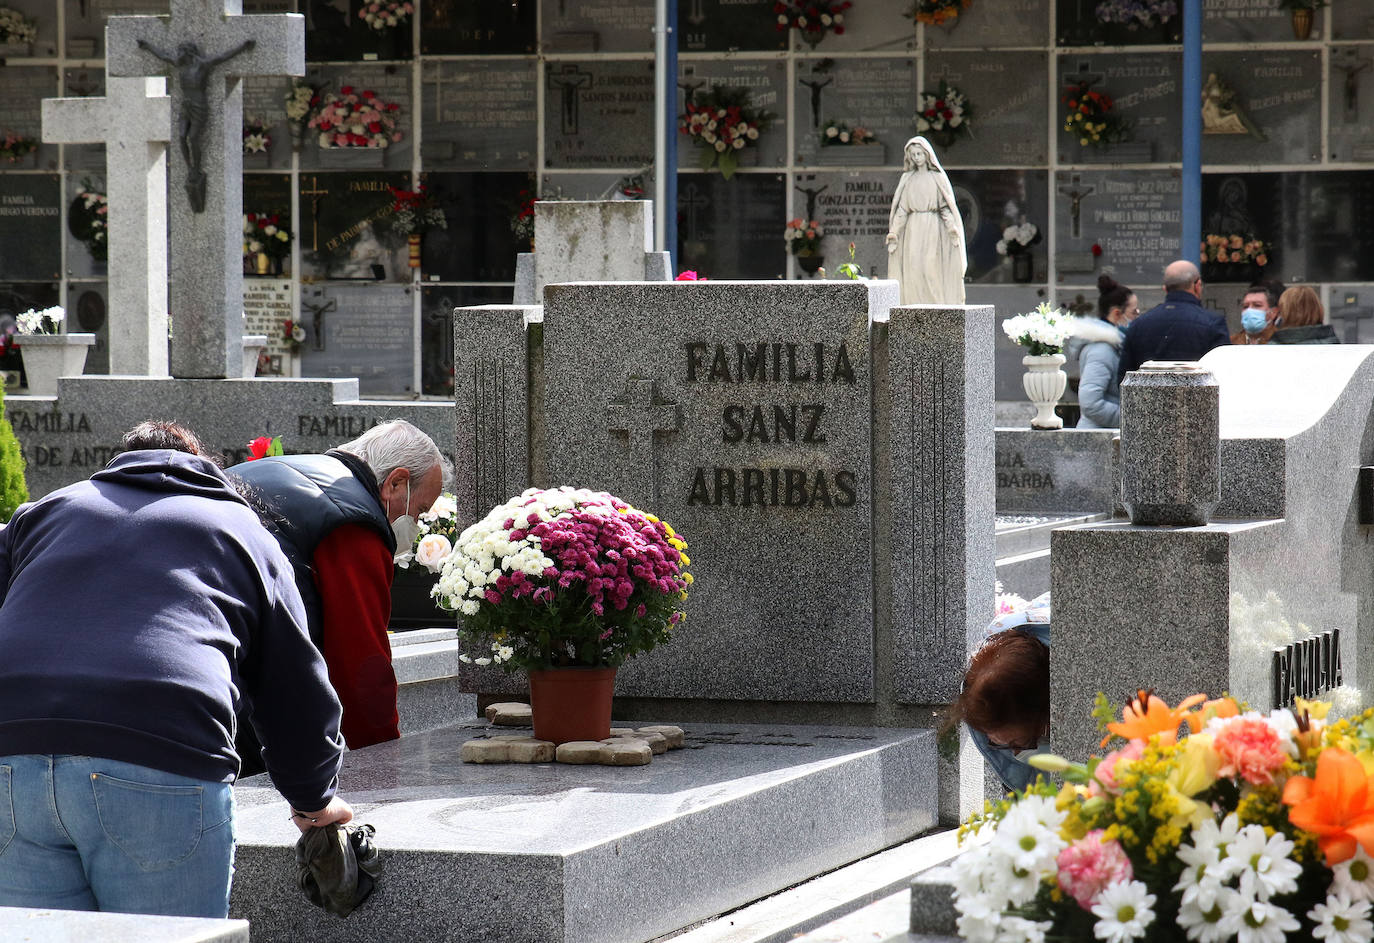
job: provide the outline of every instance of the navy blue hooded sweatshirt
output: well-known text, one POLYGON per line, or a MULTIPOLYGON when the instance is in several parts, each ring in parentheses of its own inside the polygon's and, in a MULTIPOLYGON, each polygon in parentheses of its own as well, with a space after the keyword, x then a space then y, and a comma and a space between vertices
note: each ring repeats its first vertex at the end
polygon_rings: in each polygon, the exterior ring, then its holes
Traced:
POLYGON ((125 452, 93 477, 20 507, 0 536, 0 754, 76 754, 121 760, 207 781, 233 782, 240 764, 233 747, 236 717, 250 707, 275 786, 296 809, 319 810, 333 797, 341 757, 340 708, 321 658, 307 636, 303 609, 290 565, 275 542, 215 464, 175 450, 125 452))

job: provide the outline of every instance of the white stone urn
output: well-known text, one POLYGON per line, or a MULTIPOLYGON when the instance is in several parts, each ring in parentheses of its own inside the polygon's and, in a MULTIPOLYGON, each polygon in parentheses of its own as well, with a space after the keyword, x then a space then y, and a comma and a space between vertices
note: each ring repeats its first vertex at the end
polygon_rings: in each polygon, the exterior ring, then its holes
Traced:
POLYGON ((70 333, 66 334, 22 334, 14 336, 22 355, 29 393, 33 395, 56 396, 58 392, 58 378, 64 376, 80 376, 83 372, 88 350, 95 343, 96 335, 92 333, 70 333))
POLYGON ((1027 371, 1023 376, 1023 385, 1030 402, 1037 407, 1037 415, 1030 420, 1032 429, 1059 429, 1063 427, 1062 420, 1053 410, 1066 389, 1067 377, 1062 368, 1066 361, 1064 354, 1057 353, 1048 355, 1026 355, 1021 360, 1027 371))

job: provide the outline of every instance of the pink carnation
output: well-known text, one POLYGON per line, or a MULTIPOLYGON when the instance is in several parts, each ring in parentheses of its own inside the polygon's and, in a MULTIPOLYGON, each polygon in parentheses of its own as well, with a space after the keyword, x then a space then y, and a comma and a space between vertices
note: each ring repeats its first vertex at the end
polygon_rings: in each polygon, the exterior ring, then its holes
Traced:
POLYGON ((1093 781, 1089 785, 1089 791, 1094 795, 1099 795, 1104 792, 1114 795, 1119 791, 1115 777, 1115 769, 1119 762, 1138 760, 1143 754, 1145 747, 1141 741, 1132 741, 1125 747, 1107 754, 1095 768, 1093 781))
POLYGON ((1132 866, 1120 844, 1116 840, 1102 841, 1103 830, 1097 828, 1071 844, 1058 855, 1057 861, 1059 886, 1064 892, 1073 897, 1083 910, 1090 910, 1102 890, 1112 883, 1132 881, 1133 877, 1132 866))
POLYGON ((1239 717, 1225 724, 1214 736, 1213 747, 1221 762, 1219 774, 1226 777, 1239 775, 1247 782, 1253 785, 1271 784, 1275 774, 1283 765, 1287 758, 1276 731, 1262 720, 1248 717, 1239 717))

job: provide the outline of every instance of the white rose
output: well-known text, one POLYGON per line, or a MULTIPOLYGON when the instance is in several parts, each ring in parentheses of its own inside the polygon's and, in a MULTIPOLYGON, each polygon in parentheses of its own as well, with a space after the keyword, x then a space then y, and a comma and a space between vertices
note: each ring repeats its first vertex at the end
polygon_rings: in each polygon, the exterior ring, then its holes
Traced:
POLYGON ((717 140, 714 145, 717 152, 723 152, 726 148, 726 143, 722 140, 717 140))
POLYGON ((746 133, 746 135, 750 140, 754 140, 758 138, 759 134, 757 128, 750 127, 746 133))
POLYGON ((839 139, 841 143, 848 143, 850 139, 850 134, 847 132, 841 132, 839 135, 839 139))
POLYGON ((929 122, 923 118, 918 118, 917 125, 917 131, 924 131, 929 130, 930 126, 929 122))
POLYGON ((442 535, 436 534, 429 534, 421 539, 415 551, 415 561, 424 566, 432 573, 438 573, 443 560, 449 556, 452 551, 450 541, 442 535))
POLYGON ((956 115, 950 119, 949 124, 952 127, 957 127, 962 124, 963 120, 961 116, 956 115))
POLYGON ((837 128, 834 126, 828 126, 825 131, 826 137, 831 138, 836 137, 839 133, 837 128))

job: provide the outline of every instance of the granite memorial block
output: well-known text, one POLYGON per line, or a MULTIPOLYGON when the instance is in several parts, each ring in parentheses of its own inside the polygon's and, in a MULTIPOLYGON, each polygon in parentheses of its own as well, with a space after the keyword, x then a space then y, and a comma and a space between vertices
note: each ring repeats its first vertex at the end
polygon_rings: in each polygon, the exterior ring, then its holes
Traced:
POLYGON ((1174 52, 1134 52, 1110 55, 1090 54, 1060 55, 1058 68, 1060 94, 1082 83, 1114 100, 1113 113, 1131 123, 1125 141, 1104 147, 1082 145, 1079 138, 1063 128, 1064 106, 1056 108, 1060 161, 1075 164, 1175 162, 1181 160, 1179 115, 1181 88, 1181 55, 1174 52))
POLYGON ((1212 375, 1193 363, 1148 362, 1125 376, 1121 386, 1122 500, 1133 525, 1201 526, 1207 523, 1220 497, 1220 484, 1217 406, 1218 388, 1212 375))
POLYGON ((577 281, 667 281, 669 275, 667 253, 653 253, 653 229, 652 202, 644 200, 587 202, 565 201, 540 201, 535 204, 535 239, 533 292, 530 297, 516 296, 516 304, 536 304, 542 301, 545 287, 552 284, 577 281))
POLYGON ((1374 157, 1374 95, 1374 59, 1365 46, 1332 47, 1327 84, 1331 91, 1328 104, 1330 159, 1334 161, 1368 160, 1374 157))
POLYGON ((798 61, 791 119, 795 129, 796 163, 810 166, 901 165, 901 149, 911 132, 917 80, 915 61, 909 57, 876 58, 798 61), (826 145, 825 128, 832 121, 852 128, 861 127, 875 135, 877 142, 859 145, 826 145))
POLYGON ((119 314, 108 333, 110 370, 118 374, 160 376, 168 374, 168 331, 167 144, 171 137, 171 105, 162 77, 108 78, 104 97, 45 99, 42 105, 44 139, 58 143, 99 141, 106 144, 107 213, 100 223, 106 226, 106 271, 113 273, 109 281, 110 303, 119 314))
POLYGON ((0 134, 11 132, 39 144, 36 150, 14 160, 0 161, 0 170, 55 169, 58 154, 55 146, 42 143, 41 100, 57 94, 57 69, 51 66, 19 66, 11 62, 10 67, 0 68, 0 99, 6 102, 4 114, 0 121, 0 134))
POLYGON ((966 278, 969 283, 1003 284, 1015 281, 1015 268, 1011 256, 998 252, 997 243, 1002 240, 1007 227, 1024 222, 1034 225, 1040 232, 1041 238, 1026 248, 1030 263, 1030 281, 1043 282, 1047 279, 1048 175, 1043 171, 991 170, 951 171, 950 178, 963 221, 966 236, 968 265, 966 278))
POLYGON ((537 19, 536 5, 532 3, 511 3, 506 0, 432 0, 420 6, 421 24, 421 52, 428 55, 458 54, 483 55, 529 54, 536 51, 537 19))
POLYGON ((547 50, 554 52, 631 52, 650 53, 654 47, 655 4, 651 0, 618 0, 605 4, 566 4, 547 3, 541 5, 541 32, 547 50))
POLYGON ((999 514, 1031 515, 1089 513, 1111 514, 1120 500, 1120 475, 1118 467, 1117 430, 1070 429, 1058 430, 1032 430, 1024 428, 997 428, 996 437, 995 468, 996 507, 999 514))
POLYGON ((410 58, 412 45, 412 30, 409 17, 394 27, 381 30, 374 29, 360 14, 368 5, 360 0, 299 0, 300 8, 307 18, 307 56, 310 61, 384 61, 410 58))
POLYGON ((739 50, 764 51, 786 49, 787 32, 778 30, 773 0, 687 0, 679 4, 677 29, 680 52, 718 52, 739 50))
POLYGON ((958 696, 969 645, 976 643, 992 609, 994 547, 992 350, 995 314, 990 306, 953 308, 924 305, 892 308, 888 331, 889 441, 874 452, 888 455, 891 502, 891 611, 893 642, 890 654, 896 699, 906 703, 946 703, 958 696))
POLYGON ((447 281, 481 281, 514 282, 516 255, 529 246, 520 242, 510 226, 521 206, 521 191, 532 188, 529 175, 517 172, 430 172, 421 178, 449 220, 447 229, 426 232, 422 246, 422 271, 427 277, 447 281))
POLYGON ((738 174, 728 182, 715 173, 680 173, 678 179, 678 248, 677 259, 679 270, 690 269, 710 277, 781 278, 786 270, 783 229, 787 216, 786 176, 770 174, 738 174))
POLYGON ((544 78, 547 103, 544 116, 545 166, 551 168, 608 167, 640 168, 653 164, 654 67, 650 61, 561 60, 546 67, 544 78))
MULTIPOLYGON (((761 127, 758 139, 737 154, 740 168, 783 166, 787 163, 786 69, 782 61, 727 61, 691 60, 680 63, 678 83, 678 114, 684 113, 686 97, 691 93, 699 103, 701 95, 707 95, 717 86, 734 91, 742 90, 748 93, 748 105, 757 115, 765 111, 772 117, 767 127, 761 127)), ((699 165, 697 145, 688 147, 688 135, 678 133, 679 166, 688 167, 699 165)))
POLYGON ((235 377, 242 372, 241 271, 242 76, 252 75, 304 75, 304 19, 296 14, 237 15, 238 0, 172 0, 171 17, 114 17, 106 28, 107 73, 116 77, 170 76, 171 122, 177 145, 171 148, 167 189, 171 237, 169 302, 177 317, 177 331, 171 354, 171 373, 183 377, 235 377))
POLYGON ((430 435, 446 455, 452 455, 454 408, 446 403, 360 401, 358 379, 239 379, 219 381, 90 376, 60 378, 57 398, 7 395, 4 407, 26 458, 26 479, 33 499, 90 476, 116 455, 120 437, 136 424, 150 418, 168 418, 188 425, 230 466, 248 459, 247 443, 260 435, 281 436, 287 453, 321 452, 356 437, 379 422, 403 417, 430 435))
POLYGON ((32 908, 4 907, 0 910, 0 936, 40 943, 51 941, 77 939, 92 941, 123 939, 159 940, 163 943, 249 943, 249 924, 242 920, 87 912, 32 908))
POLYGON ((405 240, 392 234, 388 222, 394 201, 389 188, 410 188, 409 174, 396 172, 312 173, 300 175, 300 222, 297 229, 303 278, 307 280, 349 280, 410 282, 405 240))
MULTIPOLYGON (((68 58, 83 59, 98 59, 107 56, 105 30, 109 16, 136 15, 167 16, 170 10, 170 0, 79 0, 61 0, 65 8, 66 54, 68 58)), ((46 5, 51 8, 56 6, 50 0, 46 5)))
POLYGON ((554 285, 545 292, 541 415, 545 482, 606 489, 637 506, 653 509, 689 537, 697 569, 692 632, 677 635, 674 644, 621 667, 616 689, 623 695, 735 699, 872 701, 872 516, 870 310, 881 316, 896 297, 891 283, 709 283, 554 285), (823 604, 801 588, 821 577, 827 585, 823 604))
POLYGON ((925 35, 926 42, 932 49, 1017 47, 1045 45, 1049 39, 1048 27, 1052 0, 1002 0, 996 3, 975 3, 961 11, 953 25, 946 28, 926 28, 925 35))
MULTIPOLYGON (((1290 11, 1266 0, 1203 0, 1203 43, 1263 43, 1293 41, 1290 11)), ((1319 33, 1322 18, 1319 13, 1316 19, 1319 33)))
POLYGON ((2 174, 0 178, 0 280, 32 280, 55 279, 60 276, 61 219, 61 180, 57 174, 2 174))
MULTIPOLYGON (((1374 355, 1364 346, 1275 346, 1216 348, 1199 363, 1219 385, 1220 501, 1210 524, 1196 527, 1147 527, 1123 523, 1070 528, 1053 533, 1051 562, 1055 612, 1051 662, 1051 745, 1063 755, 1086 755, 1099 738, 1089 718, 1093 691, 1102 690, 1119 702, 1140 687, 1153 687, 1171 704, 1196 691, 1226 692, 1266 710, 1275 704, 1275 651, 1338 631, 1343 686, 1326 684, 1343 713, 1356 713, 1368 702, 1363 679, 1374 658, 1362 639, 1374 609, 1365 573, 1374 561, 1358 516, 1358 468, 1363 463, 1374 396, 1374 355), (1128 568, 1130 579, 1112 578, 1128 568)), ((1133 477, 1129 429, 1122 429, 1122 478, 1133 477)), ((1129 382, 1123 386, 1123 411, 1130 422, 1129 382)), ((1155 415, 1150 423, 1162 430, 1172 419, 1155 415)), ((1178 467, 1164 473, 1177 479, 1178 467)))
POLYGON ((311 285, 303 288, 300 321, 308 336, 299 349, 302 375, 318 377, 356 377, 363 395, 408 393, 414 390, 414 299, 412 287, 399 285, 331 283, 311 285))
POLYGON ((489 510, 530 487, 529 446, 529 331, 541 331, 539 306, 493 305, 461 308, 453 312, 453 390, 456 428, 455 463, 465 472, 455 476, 454 493, 461 527, 482 519, 489 510))
POLYGON ((1321 161, 1321 96, 1322 54, 1305 50, 1258 52, 1248 50, 1244 52, 1210 52, 1204 70, 1209 74, 1217 74, 1234 95, 1234 105, 1210 112, 1204 93, 1202 159, 1207 164, 1255 164, 1260 154, 1264 163, 1301 164, 1321 161))
POLYGON ((537 74, 533 61, 498 59, 467 59, 459 61, 428 60, 421 65, 423 140, 421 149, 424 166, 431 170, 535 170, 537 74))
MULTIPOLYGON (((1168 170, 1077 170, 1055 172, 1053 197, 1057 201, 1056 224, 1056 263, 1062 283, 1095 286, 1098 269, 1110 270, 1118 281, 1135 289, 1160 284, 1163 265, 1177 256, 1181 185, 1177 176, 1168 170), (1093 246, 1100 248, 1100 254, 1094 254, 1093 246)), ((1096 304, 1096 289, 1089 293, 1089 300, 1096 304)), ((1204 198, 1204 228, 1208 225, 1204 198)))
POLYGON ((958 137, 951 145, 939 148, 941 162, 947 169, 962 166, 1035 166, 1047 163, 1048 145, 1045 117, 1050 98, 1047 55, 1039 52, 1005 51, 991 57, 982 52, 950 52, 934 53, 926 58, 924 88, 928 93, 938 90, 941 79, 964 94, 975 108, 968 135, 958 137))
POLYGON ((378 105, 394 125, 388 132, 388 142, 385 147, 324 146, 322 132, 317 128, 306 127, 300 158, 301 167, 312 169, 371 171, 408 171, 412 162, 415 121, 410 70, 382 64, 312 66, 306 74, 305 83, 320 89, 322 106, 350 95, 366 100, 371 92, 373 105, 378 105))

